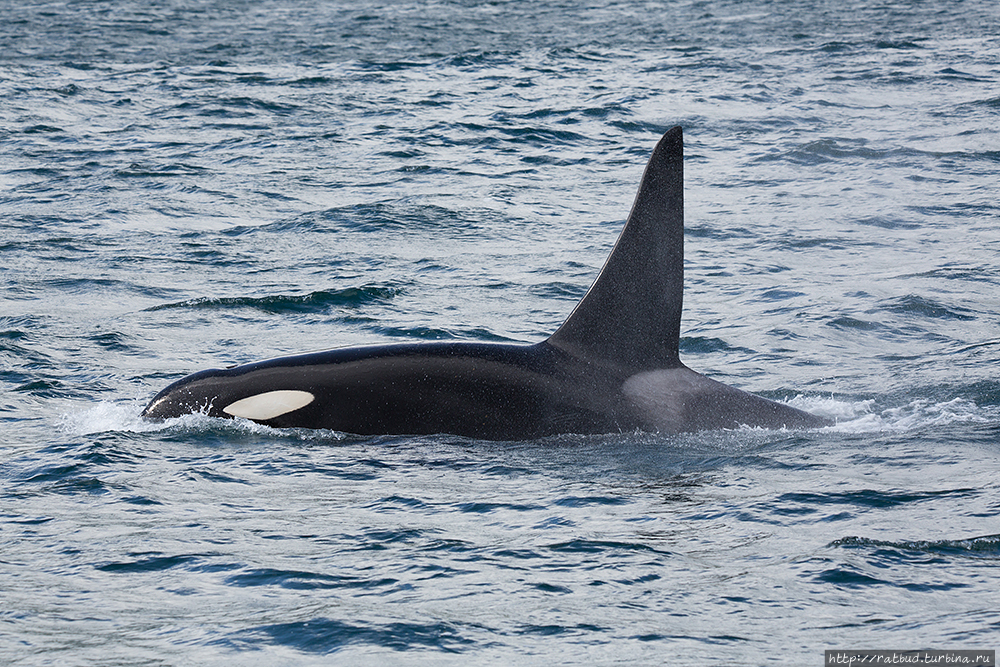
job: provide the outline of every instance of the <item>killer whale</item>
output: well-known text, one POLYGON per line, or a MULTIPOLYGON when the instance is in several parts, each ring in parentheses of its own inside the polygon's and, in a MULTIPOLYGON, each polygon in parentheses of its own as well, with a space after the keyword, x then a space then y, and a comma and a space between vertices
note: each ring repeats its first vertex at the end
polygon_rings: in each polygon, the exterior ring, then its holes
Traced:
POLYGON ((546 341, 522 345, 447 342, 384 345, 339 349, 273 359, 229 368, 201 371, 173 383, 155 396, 141 413, 147 419, 160 420, 197 412, 224 418, 243 418, 274 427, 319 428, 364 435, 445 433, 491 440, 525 440, 563 433, 597 434, 640 430, 673 433, 745 426, 771 428, 811 428, 829 424, 828 420, 714 381, 686 367, 678 358, 683 287, 683 140, 680 126, 664 133, 648 161, 629 217, 607 261, 591 287, 566 320, 546 341))

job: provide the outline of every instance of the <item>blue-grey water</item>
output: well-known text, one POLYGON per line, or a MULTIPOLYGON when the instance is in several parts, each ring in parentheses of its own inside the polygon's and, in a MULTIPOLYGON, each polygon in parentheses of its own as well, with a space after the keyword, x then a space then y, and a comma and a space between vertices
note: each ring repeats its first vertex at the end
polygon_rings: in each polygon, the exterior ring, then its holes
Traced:
POLYGON ((992 0, 908 3, 702 0, 693 2, 226 2, 209 0, 0 2, 0 663, 9 665, 610 664, 679 665, 816 665, 828 648, 999 648, 1000 624, 1000 7, 992 0), (837 419, 837 426, 810 432, 746 430, 674 436, 630 433, 501 444, 454 437, 376 437, 268 428, 195 416, 158 425, 137 416, 154 392, 192 371, 297 352, 363 343, 418 340, 539 341, 555 329, 588 287, 617 237, 650 151, 662 130, 682 124, 687 148, 687 282, 681 358, 715 379, 837 419))

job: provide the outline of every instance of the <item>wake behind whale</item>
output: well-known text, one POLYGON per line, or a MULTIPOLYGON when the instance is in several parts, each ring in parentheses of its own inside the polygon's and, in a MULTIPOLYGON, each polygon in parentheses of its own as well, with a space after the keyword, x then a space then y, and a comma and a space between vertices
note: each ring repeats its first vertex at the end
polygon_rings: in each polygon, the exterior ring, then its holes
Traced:
POLYGON ((366 435, 447 433, 492 440, 524 440, 562 433, 606 433, 639 430, 671 433, 745 426, 772 428, 809 428, 827 425, 829 420, 721 384, 687 368, 678 358, 683 288, 683 144, 681 127, 674 127, 661 137, 645 169, 632 210, 612 252, 593 285, 560 328, 546 340, 532 345, 469 343, 421 343, 348 348, 268 360, 220 370, 206 370, 181 379, 157 394, 141 414, 148 419, 166 419, 198 411, 222 418, 243 418, 274 427, 320 428, 366 435))

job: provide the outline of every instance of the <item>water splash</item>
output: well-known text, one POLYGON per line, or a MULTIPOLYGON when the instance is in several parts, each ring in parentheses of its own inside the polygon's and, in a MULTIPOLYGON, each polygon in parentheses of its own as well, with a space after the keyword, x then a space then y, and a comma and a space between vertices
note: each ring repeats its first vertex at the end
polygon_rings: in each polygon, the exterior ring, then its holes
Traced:
MULTIPOLYGON (((923 399, 914 400, 905 405, 876 410, 874 399, 854 401, 837 399, 832 397, 808 397, 800 395, 784 402, 790 406, 836 421, 835 425, 819 430, 843 433, 901 432, 952 424, 989 423, 996 421, 985 409, 968 400, 961 398, 940 402, 923 399)), ((58 426, 62 432, 77 436, 108 432, 149 433, 176 429, 198 431, 223 429, 238 434, 275 434, 283 431, 243 419, 222 419, 211 417, 203 413, 194 413, 158 422, 149 421, 140 417, 143 404, 135 400, 123 402, 103 401, 79 412, 65 414, 59 419, 58 426)), ((334 432, 321 431, 325 440, 334 432)), ((334 435, 340 440, 348 436, 339 433, 334 435)), ((767 429, 740 429, 754 431, 767 429)))
POLYGON ((913 400, 905 405, 878 410, 874 398, 856 401, 842 400, 831 397, 805 397, 800 395, 788 401, 789 405, 805 411, 835 420, 836 424, 822 430, 845 433, 900 432, 952 424, 989 423, 996 420, 985 409, 966 399, 956 398, 941 402, 924 399, 913 400))
POLYGON ((108 432, 129 433, 149 433, 172 430, 188 430, 200 432, 222 428, 237 433, 274 433, 275 430, 245 419, 218 419, 202 413, 193 413, 161 421, 149 421, 140 416, 144 405, 138 401, 116 402, 102 401, 82 411, 63 415, 59 420, 58 427, 62 432, 76 436, 82 436, 108 432))

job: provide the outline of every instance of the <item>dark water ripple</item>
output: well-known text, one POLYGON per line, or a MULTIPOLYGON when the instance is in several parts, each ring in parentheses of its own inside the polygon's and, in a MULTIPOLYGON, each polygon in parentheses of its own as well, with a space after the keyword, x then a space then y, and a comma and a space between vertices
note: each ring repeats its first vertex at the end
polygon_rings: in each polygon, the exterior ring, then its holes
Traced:
POLYGON ((929 564, 942 564, 948 562, 946 558, 959 557, 993 559, 1000 557, 1000 535, 992 535, 958 540, 914 541, 890 542, 857 537, 840 538, 829 545, 851 549, 866 550, 878 558, 895 559, 900 561, 915 560, 929 564))
POLYGON ((321 291, 299 296, 289 295, 272 296, 257 298, 202 298, 171 304, 165 304, 152 307, 147 311, 175 308, 211 309, 248 308, 258 309, 272 314, 325 312, 337 308, 353 308, 391 300, 399 291, 391 287, 362 286, 358 288, 346 288, 335 292, 321 291))
POLYGON ((243 632, 243 636, 224 640, 240 648, 258 647, 261 635, 274 643, 310 653, 328 654, 353 644, 381 646, 396 651, 406 651, 418 648, 432 648, 445 653, 456 653, 476 643, 462 636, 462 626, 443 623, 422 624, 406 623, 391 623, 373 627, 324 618, 318 618, 305 621, 264 626, 243 632))

